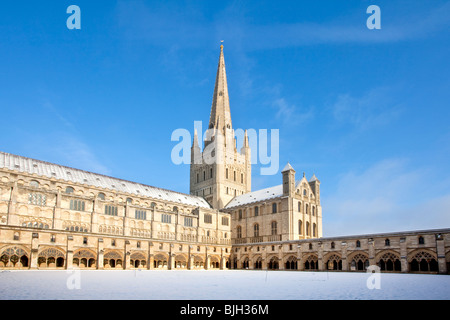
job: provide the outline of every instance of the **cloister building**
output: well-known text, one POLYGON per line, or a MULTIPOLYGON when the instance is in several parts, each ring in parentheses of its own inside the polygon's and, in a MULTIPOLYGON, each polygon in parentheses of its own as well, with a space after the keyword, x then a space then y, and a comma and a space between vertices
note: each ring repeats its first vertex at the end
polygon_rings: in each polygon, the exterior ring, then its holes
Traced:
POLYGON ((364 271, 374 264, 384 272, 420 272, 447 273, 450 269, 450 229, 426 230, 324 238, 322 228, 322 209, 320 201, 320 182, 317 176, 296 178, 296 171, 289 163, 282 169, 279 185, 255 191, 251 190, 251 152, 246 132, 242 148, 238 150, 232 125, 223 47, 221 47, 209 123, 210 135, 201 148, 196 134, 191 148, 190 195, 7 153, 0 151, 0 269, 68 269, 77 268, 100 269, 230 269, 364 271))

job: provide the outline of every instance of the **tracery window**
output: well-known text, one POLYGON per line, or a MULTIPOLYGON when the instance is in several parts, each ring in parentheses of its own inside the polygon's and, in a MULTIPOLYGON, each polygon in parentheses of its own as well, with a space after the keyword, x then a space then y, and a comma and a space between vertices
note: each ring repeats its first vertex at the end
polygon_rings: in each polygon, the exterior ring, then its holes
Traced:
POLYGON ((37 193, 29 193, 28 198, 28 204, 31 204, 45 206, 47 198, 46 195, 37 193))
POLYGON ((81 211, 85 211, 85 202, 81 200, 75 200, 71 199, 70 202, 70 209, 73 210, 81 211))
POLYGON ((254 226, 254 237, 259 237, 259 225, 257 222, 254 226))
POLYGON ((276 221, 272 221, 271 226, 271 235, 276 235, 277 233, 277 223, 276 221))
POLYGON ((117 206, 107 205, 105 205, 105 214, 107 215, 118 216, 118 210, 117 206))

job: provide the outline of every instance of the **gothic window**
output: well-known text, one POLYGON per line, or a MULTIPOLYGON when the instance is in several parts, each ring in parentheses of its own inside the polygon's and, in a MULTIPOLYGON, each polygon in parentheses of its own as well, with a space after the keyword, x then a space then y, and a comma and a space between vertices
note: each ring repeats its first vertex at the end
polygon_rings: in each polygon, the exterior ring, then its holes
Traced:
POLYGON ((312 215, 315 216, 315 208, 313 205, 312 210, 312 215))
POLYGON ((204 223, 206 223, 211 224, 212 222, 212 215, 210 214, 205 214, 204 217, 204 223))
POLYGON ((359 248, 361 247, 361 244, 359 240, 357 240, 356 243, 356 247, 359 248))
POLYGON ((310 226, 309 222, 306 222, 306 235, 309 236, 310 235, 309 232, 310 226))
POLYGON ((243 218, 243 214, 241 209, 239 209, 238 214, 238 218, 239 220, 243 218))
POLYGON ((301 203, 299 200, 298 205, 298 212, 301 212, 301 203))
POLYGON ((167 214, 162 214, 161 217, 161 221, 164 223, 171 223, 171 215, 167 214))
POLYGON ((254 237, 259 237, 259 224, 256 223, 254 226, 254 237))
POLYGON ((275 221, 274 220, 271 224, 271 233, 272 235, 276 235, 277 233, 277 222, 275 221))
POLYGON ((81 200, 75 200, 71 199, 70 202, 70 209, 72 210, 81 211, 85 211, 85 202, 81 200))
POLYGON ((260 207, 256 206, 255 205, 254 212, 255 217, 259 215, 259 208, 260 207))
POLYGON ((118 208, 115 206, 109 205, 105 205, 105 214, 107 215, 118 216, 118 208))
POLYGON ((173 212, 178 213, 178 207, 176 206, 173 207, 173 212))
POLYGON ((228 217, 222 217, 222 225, 224 225, 228 226, 229 225, 229 221, 228 217))
POLYGON ((278 204, 274 203, 272 205, 272 213, 276 213, 277 211, 277 205, 278 204))
POLYGON ((306 196, 306 189, 303 190, 303 195, 306 196))
POLYGON ((299 232, 298 230, 299 235, 302 235, 302 222, 300 219, 298 222, 298 226, 299 232))
POLYGON ((35 193, 29 193, 28 198, 28 203, 31 204, 45 206, 46 204, 46 195, 35 193))
POLYGON ((98 198, 104 201, 105 199, 105 194, 103 193, 99 193, 98 196, 98 198))
POLYGON ((234 181, 236 181, 236 171, 232 172, 234 173, 233 177, 234 175, 234 181))
POLYGON ((335 243, 333 242, 331 242, 331 249, 335 249, 335 243))
POLYGON ((385 246, 390 246, 390 240, 389 239, 385 239, 385 246))
POLYGON ((193 225, 193 219, 190 217, 184 217, 184 226, 188 227, 192 227, 193 225))
POLYGON ((305 213, 308 214, 308 204, 306 204, 305 209, 305 213))
POLYGON ((131 198, 127 198, 126 201, 127 203, 132 204, 132 199, 131 198))
POLYGON ((156 206, 156 203, 154 202, 152 202, 150 206, 153 210, 156 206))
POLYGON ((85 244, 85 246, 88 242, 88 241, 87 237, 84 237, 83 240, 83 244, 85 244))
POLYGON ((210 168, 210 178, 213 178, 213 170, 214 169, 210 168))
POLYGON ((226 179, 228 179, 228 168, 226 168, 226 179))
POLYGON ((313 223, 313 231, 312 229, 313 233, 313 237, 316 237, 316 225, 317 224, 313 223))
POLYGON ((140 210, 136 209, 135 212, 135 218, 137 219, 146 220, 146 211, 144 210, 140 210))
POLYGON ((238 239, 242 238, 242 230, 241 226, 237 226, 236 231, 236 235, 238 239))

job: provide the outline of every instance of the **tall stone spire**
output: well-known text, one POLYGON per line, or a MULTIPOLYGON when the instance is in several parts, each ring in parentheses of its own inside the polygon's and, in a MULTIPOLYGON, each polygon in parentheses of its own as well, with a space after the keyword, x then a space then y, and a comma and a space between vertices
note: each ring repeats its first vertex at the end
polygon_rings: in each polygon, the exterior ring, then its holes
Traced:
POLYGON ((217 72, 213 97, 210 118, 209 124, 209 128, 214 128, 220 130, 223 135, 226 128, 232 129, 232 126, 228 90, 226 73, 224 56, 223 51, 223 44, 220 47, 220 54, 217 72))

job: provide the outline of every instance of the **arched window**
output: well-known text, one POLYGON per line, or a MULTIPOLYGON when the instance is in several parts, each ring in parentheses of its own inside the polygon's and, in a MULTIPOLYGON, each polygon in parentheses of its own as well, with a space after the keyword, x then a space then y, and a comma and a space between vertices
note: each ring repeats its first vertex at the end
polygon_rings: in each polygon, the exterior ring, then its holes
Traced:
POLYGON ((99 193, 98 196, 99 199, 104 200, 105 200, 105 194, 103 193, 99 193))
POLYGON ((333 242, 331 242, 331 249, 335 249, 335 243, 333 242))
POLYGON ((259 215, 259 208, 257 205, 254 209, 254 215, 257 216, 259 215))
POLYGON ((308 204, 306 204, 305 209, 305 213, 308 214, 308 204))
POLYGON ((312 210, 312 215, 315 216, 315 208, 313 205, 312 210))
POLYGON ((173 212, 178 213, 178 207, 176 206, 173 207, 173 212))
POLYGON ((309 236, 310 235, 309 228, 310 230, 310 226, 309 222, 306 222, 306 235, 309 236))
POLYGON ((274 203, 272 205, 272 213, 276 213, 277 211, 277 205, 278 204, 274 203))
POLYGON ((275 221, 274 220, 271 224, 271 233, 272 235, 276 235, 277 233, 277 222, 275 221))
POLYGON ((154 202, 152 202, 150 206, 150 207, 154 209, 156 207, 156 203, 154 202))
POLYGON ((131 204, 132 203, 132 199, 131 198, 127 198, 126 201, 126 202, 131 204))
POLYGON ((390 240, 389 239, 385 239, 385 246, 390 246, 390 240))
POLYGON ((424 238, 421 236, 419 236, 418 241, 418 243, 422 245, 425 244, 424 238))
POLYGON ((226 168, 226 179, 228 179, 228 168, 226 168))
POLYGON ((256 223, 254 226, 254 237, 259 237, 259 224, 256 223))
POLYGON ((356 243, 356 247, 359 248, 361 247, 361 244, 359 240, 357 240, 356 243))
POLYGON ((301 212, 301 203, 299 200, 298 205, 298 212, 301 212))
POLYGON ((298 231, 299 235, 302 235, 302 222, 300 219, 298 222, 298 231))
POLYGON ((38 188, 39 186, 39 182, 35 180, 32 180, 30 183, 30 187, 38 188))
POLYGON ((238 214, 238 219, 242 219, 243 218, 243 214, 241 209, 239 209, 238 214))
POLYGON ((65 192, 69 194, 73 193, 74 192, 74 188, 73 188, 69 186, 68 188, 67 186, 65 192))
POLYGON ((313 237, 316 237, 316 225, 317 224, 313 223, 313 228, 312 233, 313 231, 313 237))

